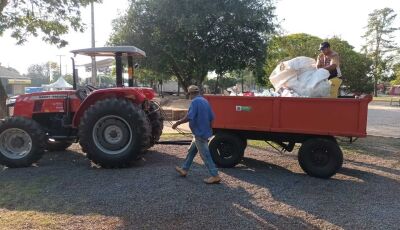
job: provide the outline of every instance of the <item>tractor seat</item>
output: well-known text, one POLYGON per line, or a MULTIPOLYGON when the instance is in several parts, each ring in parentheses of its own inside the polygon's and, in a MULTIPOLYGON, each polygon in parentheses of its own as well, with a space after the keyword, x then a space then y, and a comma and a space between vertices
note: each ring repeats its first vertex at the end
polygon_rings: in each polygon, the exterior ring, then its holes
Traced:
POLYGON ((92 92, 96 90, 97 90, 97 88, 93 86, 89 85, 85 85, 85 86, 80 88, 76 90, 76 95, 81 101, 85 100, 88 95, 92 92))

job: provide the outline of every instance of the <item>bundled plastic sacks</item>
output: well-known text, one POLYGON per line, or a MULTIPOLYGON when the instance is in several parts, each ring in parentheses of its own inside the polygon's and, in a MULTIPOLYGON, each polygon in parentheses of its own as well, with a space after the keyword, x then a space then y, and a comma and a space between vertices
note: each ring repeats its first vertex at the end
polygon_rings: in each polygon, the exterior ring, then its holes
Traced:
POLYGON ((322 69, 316 69, 316 62, 314 59, 306 57, 296 57, 296 58, 280 63, 271 74, 270 79, 271 82, 277 92, 281 92, 281 96, 286 96, 293 97, 297 96, 308 97, 328 97, 330 92, 330 84, 328 80, 329 74, 328 70, 322 69), (289 91, 285 91, 286 88, 289 91))

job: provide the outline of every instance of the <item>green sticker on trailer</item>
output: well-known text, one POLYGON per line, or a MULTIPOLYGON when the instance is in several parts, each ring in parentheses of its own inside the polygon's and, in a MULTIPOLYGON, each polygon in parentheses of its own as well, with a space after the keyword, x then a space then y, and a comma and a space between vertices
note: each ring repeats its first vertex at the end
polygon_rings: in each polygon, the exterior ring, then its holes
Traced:
POLYGON ((236 111, 239 112, 249 112, 253 109, 249 106, 236 106, 236 111))

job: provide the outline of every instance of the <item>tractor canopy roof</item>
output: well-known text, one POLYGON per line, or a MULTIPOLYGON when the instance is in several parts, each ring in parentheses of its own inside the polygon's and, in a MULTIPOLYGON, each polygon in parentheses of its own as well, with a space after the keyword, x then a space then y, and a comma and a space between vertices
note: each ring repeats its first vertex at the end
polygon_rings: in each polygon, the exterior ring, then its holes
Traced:
POLYGON ((91 56, 117 56, 115 55, 119 54, 122 56, 144 57, 146 57, 146 53, 142 50, 134 46, 114 46, 112 47, 99 47, 83 49, 75 50, 70 51, 76 55, 78 55, 76 54, 91 56))

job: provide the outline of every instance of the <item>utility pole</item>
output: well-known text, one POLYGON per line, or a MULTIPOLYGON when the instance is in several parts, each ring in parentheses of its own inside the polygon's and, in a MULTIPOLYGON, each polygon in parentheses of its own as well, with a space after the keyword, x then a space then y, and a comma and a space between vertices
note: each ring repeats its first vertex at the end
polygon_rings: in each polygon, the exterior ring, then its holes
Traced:
POLYGON ((57 55, 59 58, 59 62, 60 74, 59 72, 61 78, 62 74, 62 57, 66 55, 57 55))
MULTIPOLYGON (((94 4, 95 3, 91 2, 91 40, 92 48, 95 48, 95 31, 94 14, 94 4)), ((96 64, 96 60, 95 56, 92 56, 92 76, 91 81, 93 86, 96 86, 97 70, 96 64)))

